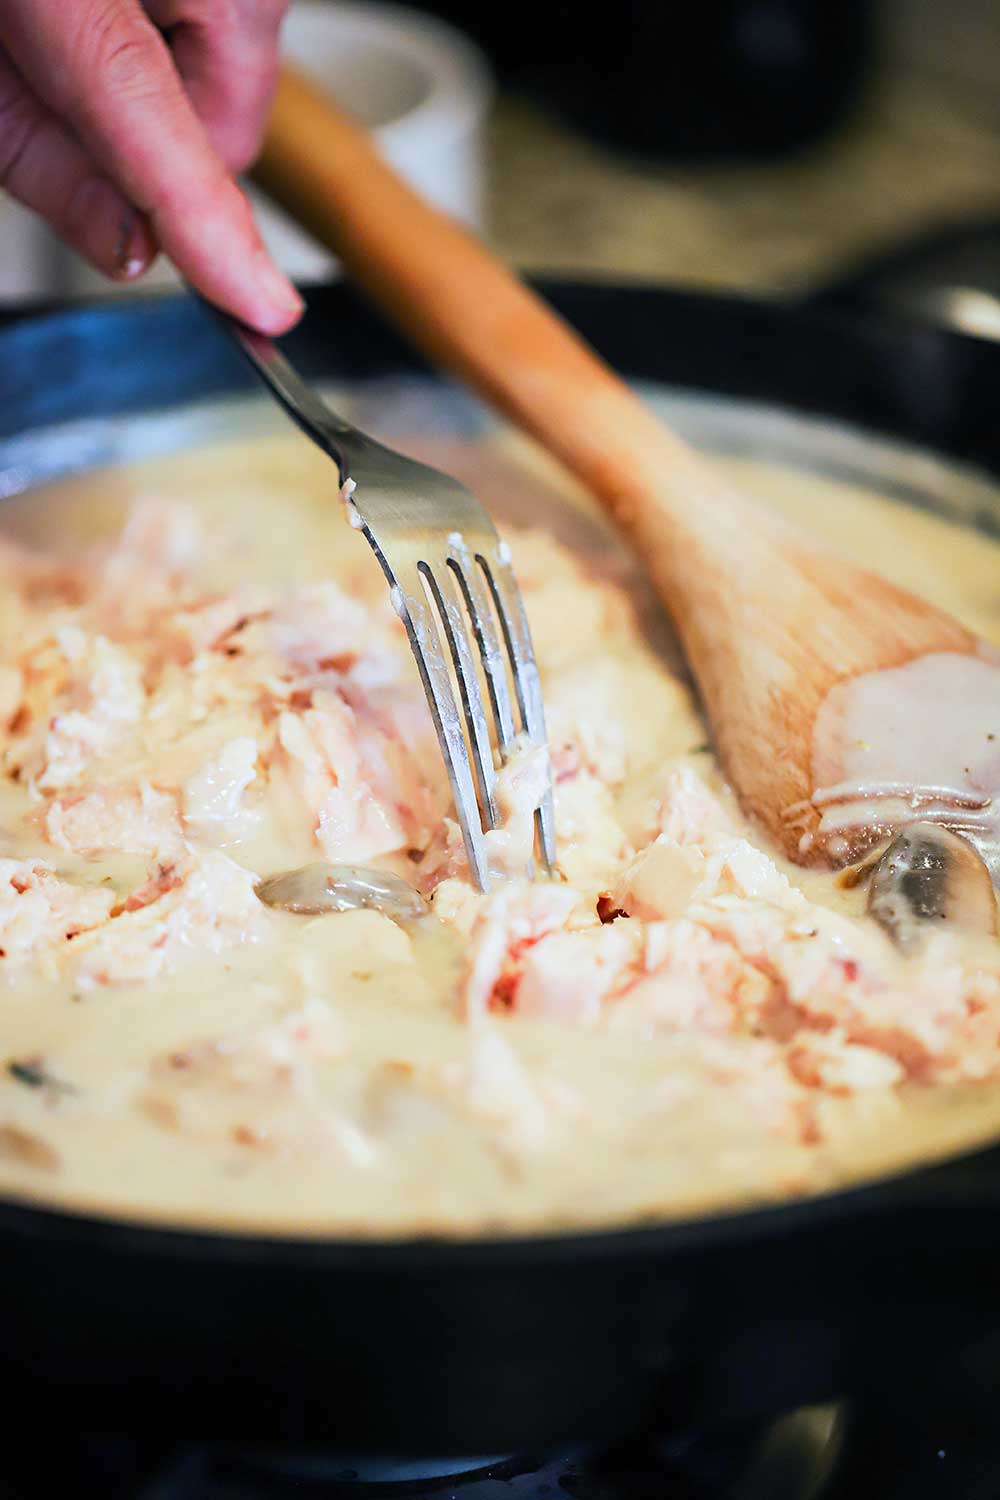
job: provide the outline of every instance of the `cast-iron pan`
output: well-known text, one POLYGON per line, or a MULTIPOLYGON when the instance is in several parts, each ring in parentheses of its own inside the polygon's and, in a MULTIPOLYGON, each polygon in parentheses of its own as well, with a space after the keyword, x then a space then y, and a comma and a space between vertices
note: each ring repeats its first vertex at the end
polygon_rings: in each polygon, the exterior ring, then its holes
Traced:
MULTIPOLYGON (((305 1442, 362 1450, 481 1453, 606 1436, 649 1417, 671 1424, 769 1411, 867 1385, 883 1387, 932 1374, 942 1350, 1000 1333, 1000 1148, 837 1195, 683 1224, 518 1241, 373 1243, 301 1242, 159 1230, 0 1203, 0 1318, 8 1379, 7 1441, 43 1414, 52 1442, 66 1423, 107 1431, 156 1430, 258 1443, 305 1442)), ((1000 473, 1000 348, 927 329, 908 329, 826 312, 606 285, 544 287, 561 311, 625 374, 843 419, 1000 473)), ((0 331, 0 439, 81 417, 149 411, 247 387, 250 377, 205 316, 187 300, 165 299, 14 317, 0 331)), ((415 359, 347 289, 326 286, 310 294, 310 314, 288 343, 309 375, 351 379, 420 368, 415 359)))

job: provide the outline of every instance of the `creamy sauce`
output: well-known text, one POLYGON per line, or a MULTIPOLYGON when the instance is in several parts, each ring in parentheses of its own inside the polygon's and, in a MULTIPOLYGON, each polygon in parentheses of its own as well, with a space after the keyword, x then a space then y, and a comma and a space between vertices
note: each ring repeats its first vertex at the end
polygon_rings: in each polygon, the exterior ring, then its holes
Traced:
MULTIPOLYGON (((3 776, 0 787, 0 1002, 7 1069, 0 1078, 0 1186, 12 1193, 115 1214, 303 1233, 486 1233, 659 1218, 806 1193, 952 1149, 1000 1128, 1000 950, 995 939, 943 931, 913 956, 899 952, 865 913, 865 892, 786 865, 744 823, 717 771, 662 611, 605 525, 527 446, 508 438, 444 455, 506 525, 542 671, 555 772, 562 881, 552 885, 513 882, 484 900, 470 890, 434 738, 400 624, 367 543, 345 524, 327 461, 292 437, 213 449, 74 480, 9 505, 4 534, 46 555, 9 550, 1 557, 3 776), (372 909, 296 915, 261 903, 256 881, 320 861, 378 868, 430 897, 432 915, 398 922, 372 909)), ((742 463, 729 465, 740 482, 864 560, 1000 640, 1000 547, 958 527, 839 484, 742 463)), ((896 761, 890 742, 851 747, 863 683, 832 705, 840 751, 821 767, 825 817, 838 813, 838 783, 928 782, 937 760, 896 761)), ((965 678, 992 665, 968 661, 950 682, 975 701, 962 792, 993 794, 992 687, 965 678)), ((517 821, 533 768, 516 761, 500 781, 508 821, 494 852, 516 868, 529 832, 517 821)))

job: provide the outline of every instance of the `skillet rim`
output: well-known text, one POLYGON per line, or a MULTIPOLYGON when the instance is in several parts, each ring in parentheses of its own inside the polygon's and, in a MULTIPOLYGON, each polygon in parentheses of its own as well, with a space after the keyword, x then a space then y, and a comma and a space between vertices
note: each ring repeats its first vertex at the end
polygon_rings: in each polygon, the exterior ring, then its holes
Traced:
MULTIPOLYGON (((532 282, 615 365, 631 377, 834 420, 1000 474, 1000 432, 986 392, 1000 378, 1000 350, 968 336, 818 307, 596 278, 584 281, 547 277, 532 282), (722 332, 730 355, 723 381, 712 335, 722 332)), ((1000 1209, 1000 1138, 829 1192, 682 1219, 488 1237, 417 1236, 370 1239, 177 1225, 57 1207, 0 1196, 0 1233, 122 1253, 239 1262, 263 1259, 271 1266, 344 1268, 365 1273, 470 1271, 606 1259, 646 1260, 775 1236, 864 1214, 941 1205, 1000 1209)), ((184 333, 202 342, 208 316, 183 295, 169 293, 67 306, 50 303, 0 310, 0 442, 24 430, 15 413, 32 391, 24 372, 54 359, 62 374, 84 379, 85 411, 60 409, 57 390, 49 386, 50 404, 37 427, 85 417, 164 409, 254 386, 220 333, 190 378, 172 384, 169 371, 150 369, 156 345, 186 353, 184 333), (127 385, 117 367, 103 386, 93 380, 93 359, 103 342, 140 364, 127 385), (13 386, 2 372, 14 369, 22 376, 13 386)), ((351 288, 336 282, 306 289, 311 314, 286 343, 307 374, 331 374, 328 350, 319 346, 320 316, 348 324, 347 359, 337 365, 341 379, 429 369, 351 288)), ((42 367, 37 383, 50 384, 42 367)))

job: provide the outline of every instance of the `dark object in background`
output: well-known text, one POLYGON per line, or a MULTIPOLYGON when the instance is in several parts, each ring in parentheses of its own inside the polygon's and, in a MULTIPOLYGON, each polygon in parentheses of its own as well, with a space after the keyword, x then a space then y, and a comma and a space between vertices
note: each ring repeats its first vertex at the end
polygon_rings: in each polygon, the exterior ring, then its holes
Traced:
POLYGON ((812 291, 811 303, 840 311, 878 313, 1000 341, 1000 219, 963 220, 939 224, 912 238, 881 247, 839 273, 834 282, 812 291))
POLYGON ((561 111, 583 128, 614 145, 666 159, 767 158, 807 145, 842 122, 857 100, 874 63, 876 0, 665 0, 620 0, 582 5, 573 0, 517 0, 469 5, 466 0, 420 0, 421 6, 459 25, 485 48, 502 81, 561 111))

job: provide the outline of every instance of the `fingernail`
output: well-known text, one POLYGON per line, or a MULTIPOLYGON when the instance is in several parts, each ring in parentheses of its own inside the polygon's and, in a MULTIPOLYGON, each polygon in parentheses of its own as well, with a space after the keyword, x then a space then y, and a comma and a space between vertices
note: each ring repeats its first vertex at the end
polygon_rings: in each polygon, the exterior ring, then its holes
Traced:
POLYGON ((156 255, 156 245, 145 217, 134 210, 128 209, 120 217, 115 252, 114 277, 121 280, 134 280, 146 270, 156 255))
POLYGON ((104 274, 116 279, 133 279, 147 268, 156 255, 157 247, 144 217, 132 208, 115 186, 107 179, 92 175, 76 185, 66 206, 62 227, 65 237, 104 274))

